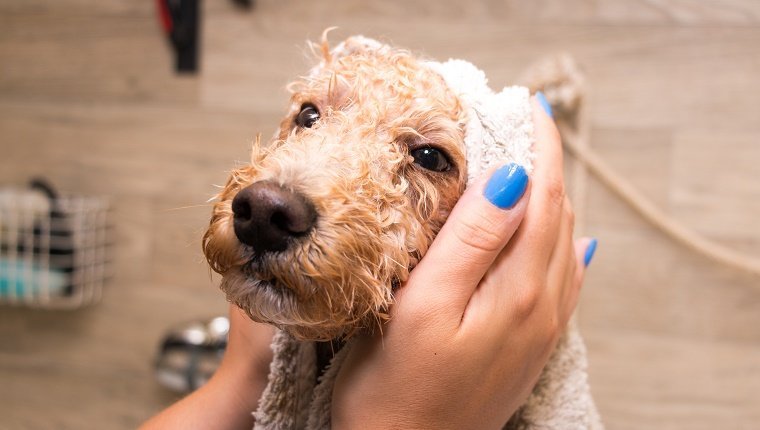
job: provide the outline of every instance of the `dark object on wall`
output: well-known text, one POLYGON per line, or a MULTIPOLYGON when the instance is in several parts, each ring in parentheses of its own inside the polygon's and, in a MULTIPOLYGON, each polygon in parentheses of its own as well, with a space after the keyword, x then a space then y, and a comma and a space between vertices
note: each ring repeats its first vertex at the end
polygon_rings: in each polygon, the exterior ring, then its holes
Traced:
POLYGON ((156 0, 161 23, 175 53, 175 68, 178 73, 194 73, 198 71, 200 20, 200 0, 156 0))
POLYGON ((242 8, 249 9, 253 6, 253 0, 232 0, 233 3, 242 8))

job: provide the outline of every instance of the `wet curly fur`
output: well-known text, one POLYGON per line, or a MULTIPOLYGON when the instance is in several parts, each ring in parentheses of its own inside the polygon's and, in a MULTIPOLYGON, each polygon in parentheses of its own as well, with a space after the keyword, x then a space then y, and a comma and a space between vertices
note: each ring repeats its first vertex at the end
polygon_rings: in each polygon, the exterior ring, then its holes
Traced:
POLYGON ((353 37, 331 52, 324 37, 320 45, 315 45, 319 63, 309 74, 288 85, 292 95, 289 109, 270 145, 254 144, 250 164, 233 171, 215 204, 210 225, 203 239, 203 250, 213 270, 223 275, 222 287, 229 301, 244 309, 253 320, 270 323, 303 340, 323 340, 346 337, 360 329, 372 329, 388 318, 394 288, 404 282, 433 240, 465 186, 464 111, 440 77, 405 50, 382 46, 369 46, 353 37), (307 198, 317 211, 317 221, 309 233, 281 252, 255 253, 252 248, 239 242, 234 233, 231 203, 237 192, 256 181, 270 181, 307 198), (416 164, 411 151, 428 146, 444 152, 450 167, 442 172, 428 170, 416 164), (321 115, 312 128, 299 128, 294 120, 305 104, 315 105, 321 115))

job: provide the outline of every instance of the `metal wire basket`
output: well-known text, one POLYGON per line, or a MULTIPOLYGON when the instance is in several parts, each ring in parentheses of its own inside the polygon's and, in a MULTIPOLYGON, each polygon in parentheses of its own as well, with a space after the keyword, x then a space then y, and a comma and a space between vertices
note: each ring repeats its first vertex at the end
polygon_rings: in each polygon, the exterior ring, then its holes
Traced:
POLYGON ((0 303, 43 308, 77 308, 97 302, 101 296, 104 282, 107 276, 106 241, 108 204, 106 199, 74 196, 58 198, 34 190, 0 189, 0 303))

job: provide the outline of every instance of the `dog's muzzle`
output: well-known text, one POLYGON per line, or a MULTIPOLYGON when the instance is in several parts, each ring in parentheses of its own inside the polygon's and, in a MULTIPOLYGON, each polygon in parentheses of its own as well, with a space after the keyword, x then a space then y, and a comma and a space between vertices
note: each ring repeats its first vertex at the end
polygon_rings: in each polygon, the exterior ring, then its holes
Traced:
POLYGON ((289 190, 275 183, 267 181, 258 181, 239 191, 232 202, 234 232, 241 243, 251 246, 256 254, 284 251, 299 238, 305 236, 315 225, 317 214, 313 204, 304 196, 289 190))

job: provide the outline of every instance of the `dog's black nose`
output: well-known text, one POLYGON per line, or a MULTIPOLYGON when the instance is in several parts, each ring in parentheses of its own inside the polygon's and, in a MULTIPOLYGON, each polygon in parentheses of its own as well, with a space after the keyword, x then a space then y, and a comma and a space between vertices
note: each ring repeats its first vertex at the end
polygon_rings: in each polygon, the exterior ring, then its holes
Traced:
POLYGON ((316 218, 316 212, 311 202, 301 195, 286 189, 274 183, 266 181, 254 183, 239 191, 232 202, 232 209, 234 216, 234 230, 237 237, 242 243, 249 245, 258 253, 285 250, 296 237, 305 235, 314 225, 316 218))

